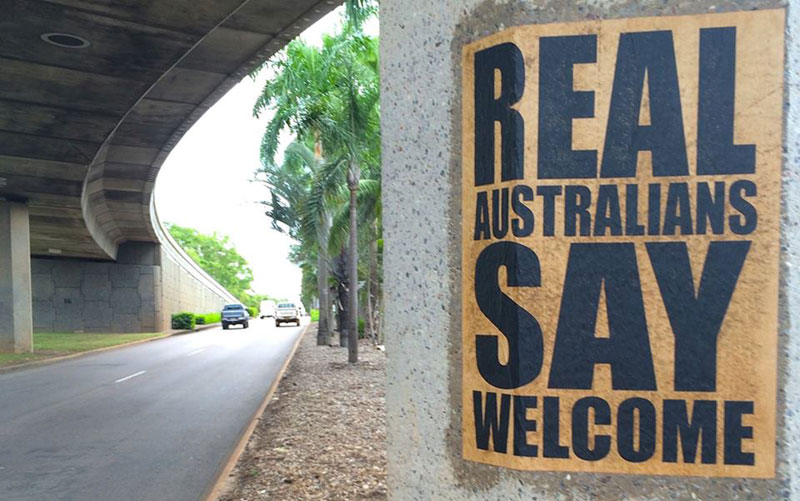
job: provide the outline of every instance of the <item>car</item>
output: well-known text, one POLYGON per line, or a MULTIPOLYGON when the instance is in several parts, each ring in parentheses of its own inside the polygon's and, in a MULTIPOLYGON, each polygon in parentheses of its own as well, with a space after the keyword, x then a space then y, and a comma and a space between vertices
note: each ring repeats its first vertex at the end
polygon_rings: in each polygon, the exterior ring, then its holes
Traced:
POLYGON ((296 304, 291 302, 285 302, 283 303, 279 303, 275 311, 275 324, 278 328, 281 324, 293 322, 300 326, 300 311, 296 304))
POLYGON ((232 325, 242 325, 245 330, 249 327, 249 321, 250 317, 246 307, 242 303, 225 304, 221 313, 221 321, 223 330, 227 330, 232 325))
POLYGON ((261 302, 259 315, 261 319, 269 317, 275 317, 275 311, 276 305, 274 301, 266 300, 261 302))

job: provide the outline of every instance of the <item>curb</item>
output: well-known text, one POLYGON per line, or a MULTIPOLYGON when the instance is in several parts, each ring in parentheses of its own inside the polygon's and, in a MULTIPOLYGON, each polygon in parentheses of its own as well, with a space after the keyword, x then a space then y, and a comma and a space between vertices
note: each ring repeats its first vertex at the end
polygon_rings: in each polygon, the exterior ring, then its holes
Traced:
POLYGON ((169 337, 197 332, 221 325, 220 324, 211 324, 199 327, 193 330, 184 330, 167 333, 151 338, 105 347, 39 360, 24 363, 5 367, 0 367, 0 374, 2 374, 24 369, 48 365, 59 362, 78 358, 94 354, 130 347, 137 345, 164 339, 169 337))
POLYGON ((244 430, 235 446, 231 451, 229 458, 219 470, 213 481, 210 483, 203 496, 198 498, 207 501, 216 501, 222 493, 225 482, 241 456, 252 435, 261 416, 266 409, 295 354, 300 343, 313 323, 309 323, 305 327, 296 340, 287 358, 269 389, 264 399, 251 418, 250 422, 244 430))

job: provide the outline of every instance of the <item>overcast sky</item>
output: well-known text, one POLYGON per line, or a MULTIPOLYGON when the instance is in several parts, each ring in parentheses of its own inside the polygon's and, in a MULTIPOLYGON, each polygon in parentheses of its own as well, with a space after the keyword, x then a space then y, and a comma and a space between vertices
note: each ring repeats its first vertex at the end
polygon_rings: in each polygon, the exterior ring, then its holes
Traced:
MULTIPOLYGON (((252 182, 254 173, 260 166, 259 151, 262 135, 270 116, 257 119, 252 116, 252 109, 268 73, 263 70, 255 82, 248 76, 214 105, 185 135, 169 156, 160 171, 156 187, 156 204, 161 220, 193 228, 203 233, 227 235, 239 253, 249 262, 254 273, 253 292, 289 299, 299 298, 301 277, 300 269, 288 261, 287 256, 293 241, 284 234, 274 231, 259 202, 268 198, 268 192, 262 183, 252 182)), ((340 18, 340 7, 300 35, 307 43, 320 44, 322 34, 333 32, 340 18)), ((377 20, 368 26, 368 32, 377 36, 377 20)))

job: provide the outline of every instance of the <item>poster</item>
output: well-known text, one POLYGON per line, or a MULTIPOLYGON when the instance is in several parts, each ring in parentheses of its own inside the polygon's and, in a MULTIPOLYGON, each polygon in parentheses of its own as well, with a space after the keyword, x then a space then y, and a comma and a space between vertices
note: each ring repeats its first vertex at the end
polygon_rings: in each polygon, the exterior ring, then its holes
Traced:
POLYGON ((521 470, 770 478, 775 474, 778 291, 784 39, 783 9, 688 16, 623 19, 512 27, 463 48, 462 271, 462 443, 464 459, 521 470))

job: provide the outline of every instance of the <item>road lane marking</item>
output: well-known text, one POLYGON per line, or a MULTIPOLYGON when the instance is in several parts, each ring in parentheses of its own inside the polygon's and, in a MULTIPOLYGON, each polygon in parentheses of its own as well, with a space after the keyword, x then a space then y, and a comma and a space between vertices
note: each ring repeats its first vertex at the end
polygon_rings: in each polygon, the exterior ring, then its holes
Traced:
POLYGON ((206 349, 198 349, 186 355, 188 358, 188 356, 192 356, 199 353, 204 351, 206 349))
POLYGON ((129 376, 116 380, 115 383, 120 383, 133 378, 141 375, 147 372, 143 370, 143 371, 138 372, 129 376))

